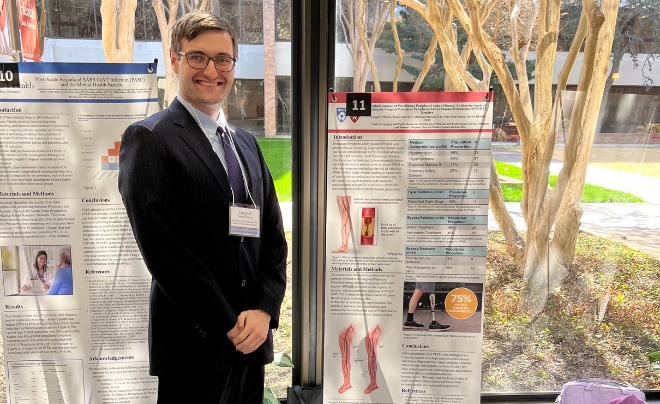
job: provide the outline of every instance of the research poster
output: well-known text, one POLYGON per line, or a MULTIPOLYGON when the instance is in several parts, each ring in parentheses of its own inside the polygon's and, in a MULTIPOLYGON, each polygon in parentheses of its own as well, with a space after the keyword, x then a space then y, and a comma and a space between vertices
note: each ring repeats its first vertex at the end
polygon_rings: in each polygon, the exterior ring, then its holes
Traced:
POLYGON ((492 94, 484 92, 458 93, 335 93, 329 95, 327 162, 326 265, 324 363, 324 404, 373 403, 434 403, 471 404, 480 402, 484 283, 485 279, 489 186, 492 128, 492 94))
POLYGON ((156 403, 157 378, 148 377, 148 304, 151 279, 136 245, 117 187, 119 155, 123 130, 130 124, 158 111, 156 64, 106 64, 0 63, 0 250, 2 274, 1 314, 8 403, 53 404, 156 403))

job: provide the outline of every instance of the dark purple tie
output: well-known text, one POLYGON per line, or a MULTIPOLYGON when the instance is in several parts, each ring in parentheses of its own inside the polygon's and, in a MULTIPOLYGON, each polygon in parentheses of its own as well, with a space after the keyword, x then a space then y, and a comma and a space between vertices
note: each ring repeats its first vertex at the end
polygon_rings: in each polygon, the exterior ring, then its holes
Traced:
POLYGON ((225 157, 227 172, 230 184, 233 191, 234 199, 234 203, 242 204, 245 203, 245 191, 243 178, 240 166, 236 154, 233 149, 228 135, 222 127, 218 127, 217 132, 218 136, 220 136, 225 157))

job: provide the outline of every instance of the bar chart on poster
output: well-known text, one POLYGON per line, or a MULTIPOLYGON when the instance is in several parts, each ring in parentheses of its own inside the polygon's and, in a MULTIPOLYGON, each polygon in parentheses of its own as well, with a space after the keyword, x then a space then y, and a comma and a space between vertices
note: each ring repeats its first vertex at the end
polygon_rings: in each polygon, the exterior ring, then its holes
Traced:
POLYGON ((329 95, 327 179, 324 403, 444 403, 471 404, 480 402, 480 378, 483 322, 483 287, 485 279, 492 126, 492 92, 464 93, 335 93, 329 95))
POLYGON ((117 140, 114 144, 114 148, 108 150, 106 156, 102 156, 101 159, 102 170, 112 170, 119 171, 119 154, 121 142, 117 140))

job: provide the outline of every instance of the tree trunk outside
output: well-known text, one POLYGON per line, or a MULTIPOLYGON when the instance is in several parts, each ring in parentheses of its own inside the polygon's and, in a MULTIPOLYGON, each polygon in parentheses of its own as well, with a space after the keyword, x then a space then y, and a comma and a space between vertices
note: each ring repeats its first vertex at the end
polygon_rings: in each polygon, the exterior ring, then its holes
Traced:
POLYGON ((575 162, 575 167, 573 171, 555 222, 555 236, 552 242, 552 248, 558 262, 563 265, 572 265, 582 210, 580 206, 586 175, 587 164, 595 132, 598 114, 600 110, 608 70, 610 62, 610 52, 613 40, 619 5, 618 0, 604 0, 601 9, 605 17, 605 21, 599 33, 595 61, 593 67, 593 77, 587 96, 584 115, 582 119, 582 137, 579 148, 580 152, 575 162))
POLYGON ((521 274, 525 264, 525 242, 521 236, 516 226, 514 221, 507 210, 503 200, 501 187, 496 169, 494 156, 492 157, 490 168, 490 189, 489 200, 491 209, 502 232, 505 236, 506 244, 506 249, 510 256, 514 258, 516 268, 521 274))
POLYGON ((175 10, 177 10, 179 1, 177 0, 172 0, 168 1, 169 10, 173 10, 174 14, 170 15, 169 20, 166 18, 162 0, 153 0, 152 5, 154 9, 157 19, 162 42, 163 59, 166 75, 166 107, 169 106, 176 97, 178 93, 178 84, 171 64, 170 51, 170 29, 176 20, 176 15, 175 10))
POLYGON ((129 63, 133 62, 133 57, 135 37, 134 35, 135 23, 135 11, 137 7, 137 0, 102 0, 101 6, 102 26, 102 41, 107 63, 129 63))

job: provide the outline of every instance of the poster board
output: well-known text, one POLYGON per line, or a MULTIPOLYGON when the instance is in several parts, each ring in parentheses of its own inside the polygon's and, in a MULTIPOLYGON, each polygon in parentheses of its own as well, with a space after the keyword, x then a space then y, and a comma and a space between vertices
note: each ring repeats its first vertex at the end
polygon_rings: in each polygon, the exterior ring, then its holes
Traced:
POLYGON ((156 64, 114 64, 0 63, 0 249, 3 277, 0 305, 6 372, 8 402, 87 404, 98 403, 156 403, 157 378, 148 376, 148 307, 151 279, 135 242, 117 187, 119 152, 123 130, 129 125, 158 111, 156 64))
POLYGON ((324 403, 442 403, 471 404, 480 402, 483 316, 483 292, 486 270, 486 253, 492 129, 492 92, 458 93, 335 93, 329 95, 328 127, 324 365, 324 403))

